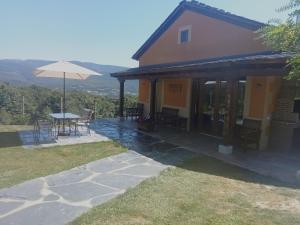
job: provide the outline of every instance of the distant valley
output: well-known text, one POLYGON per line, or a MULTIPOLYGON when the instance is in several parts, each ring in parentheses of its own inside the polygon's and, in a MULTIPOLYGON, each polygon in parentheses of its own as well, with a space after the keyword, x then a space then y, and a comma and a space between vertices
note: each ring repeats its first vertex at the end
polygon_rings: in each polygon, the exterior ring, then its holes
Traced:
MULTIPOLYGON (((0 82, 6 82, 18 86, 28 86, 35 85, 45 87, 52 89, 61 90, 63 84, 61 79, 45 78, 38 78, 34 76, 33 71, 38 67, 53 63, 53 61, 37 60, 18 60, 6 59, 4 60, 0 60, 0 82)), ((111 73, 117 72, 128 69, 124 67, 109 65, 102 65, 93 63, 74 61, 72 62, 74 63, 87 68, 103 74, 101 77, 93 76, 84 81, 78 80, 67 80, 67 89, 72 90, 80 90, 99 95, 110 95, 114 96, 118 95, 119 83, 116 79, 111 77, 110 74, 111 73)), ((137 86, 138 86, 136 81, 126 81, 126 93, 135 95, 137 92, 137 86)))

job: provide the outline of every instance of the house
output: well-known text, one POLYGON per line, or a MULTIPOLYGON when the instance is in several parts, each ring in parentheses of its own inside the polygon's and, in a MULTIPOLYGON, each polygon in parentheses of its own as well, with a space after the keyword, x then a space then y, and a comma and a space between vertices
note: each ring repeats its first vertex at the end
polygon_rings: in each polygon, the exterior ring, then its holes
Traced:
POLYGON ((266 149, 271 146, 288 148, 293 145, 294 136, 299 126, 299 112, 294 108, 297 89, 295 82, 284 81, 283 77, 288 73, 287 60, 291 55, 290 53, 276 52, 266 46, 256 32, 266 24, 229 13, 219 9, 194 1, 182 1, 178 6, 132 57, 139 62, 139 67, 111 75, 120 80, 120 117, 123 117, 124 103, 124 81, 129 80, 139 80, 139 102, 144 104, 144 113, 154 120, 155 114, 164 108, 177 109, 181 118, 186 118, 186 130, 223 136, 228 144, 233 143, 235 136, 240 134, 237 127, 243 127, 246 122, 258 130, 257 147, 262 150, 266 149))

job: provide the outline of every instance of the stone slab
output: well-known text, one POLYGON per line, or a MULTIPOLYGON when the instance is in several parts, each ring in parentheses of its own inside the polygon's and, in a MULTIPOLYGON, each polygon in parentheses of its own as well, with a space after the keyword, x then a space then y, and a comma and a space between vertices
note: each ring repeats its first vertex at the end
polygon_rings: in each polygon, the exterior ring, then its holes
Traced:
POLYGON ((13 210, 17 209, 19 207, 25 203, 22 202, 0 202, 0 215, 3 215, 8 213, 13 210))
POLYGON ((56 187, 50 187, 49 189, 58 195, 69 201, 74 202, 88 201, 88 200, 97 196, 106 195, 115 192, 115 190, 111 189, 112 188, 104 187, 93 183, 87 182, 83 182, 85 183, 79 183, 56 187))
POLYGON ((137 159, 137 158, 141 158, 142 155, 139 154, 133 151, 129 151, 125 153, 123 153, 113 157, 113 161, 120 162, 130 162, 130 160, 137 159))
POLYGON ((82 207, 77 207, 59 203, 45 203, 36 205, 15 213, 0 220, 0 225, 62 225, 66 224, 71 221, 75 218, 88 210, 88 208, 82 207))
POLYGON ((90 203, 91 203, 92 206, 97 206, 102 204, 110 200, 111 200, 121 194, 119 193, 114 193, 114 194, 102 196, 99 196, 92 199, 90 203))
POLYGON ((53 176, 48 176, 46 179, 48 185, 51 186, 59 186, 73 183, 77 183, 86 178, 92 175, 92 173, 82 168, 76 168, 78 169, 74 169, 57 174, 53 176))
POLYGON ((130 187, 133 187, 140 183, 143 179, 138 177, 122 175, 114 174, 103 174, 98 176, 93 179, 94 182, 108 186, 115 188, 121 189, 126 189, 130 187))
POLYGON ((17 200, 37 200, 41 198, 42 198, 41 191, 43 187, 44 183, 42 180, 37 179, 35 180, 29 181, 19 185, 9 188, 0 190, 0 199, 3 198, 7 198, 17 200))
POLYGON ((157 176, 162 171, 162 167, 158 167, 147 165, 137 165, 135 166, 134 166, 127 168, 116 171, 116 174, 126 175, 139 176, 146 177, 157 176))
POLYGON ((122 162, 116 161, 114 159, 114 161, 107 159, 103 159, 105 160, 102 160, 92 163, 89 164, 88 167, 91 170, 98 173, 105 173, 122 168, 128 166, 128 164, 122 162))

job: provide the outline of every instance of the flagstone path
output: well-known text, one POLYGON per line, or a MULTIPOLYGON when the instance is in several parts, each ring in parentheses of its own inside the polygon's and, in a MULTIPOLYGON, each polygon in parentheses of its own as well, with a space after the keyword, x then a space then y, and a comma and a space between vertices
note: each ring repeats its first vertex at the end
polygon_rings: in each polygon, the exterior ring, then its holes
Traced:
POLYGON ((103 159, 57 174, 33 180, 5 189, 0 190, 0 225, 65 225, 93 207, 100 205, 123 193, 129 188, 134 187, 146 179, 158 175, 163 170, 171 166, 176 165, 193 156, 194 154, 180 147, 160 140, 133 130, 120 128, 111 124, 102 123, 101 126, 94 124, 94 129, 101 134, 119 142, 133 150, 114 156, 103 159))

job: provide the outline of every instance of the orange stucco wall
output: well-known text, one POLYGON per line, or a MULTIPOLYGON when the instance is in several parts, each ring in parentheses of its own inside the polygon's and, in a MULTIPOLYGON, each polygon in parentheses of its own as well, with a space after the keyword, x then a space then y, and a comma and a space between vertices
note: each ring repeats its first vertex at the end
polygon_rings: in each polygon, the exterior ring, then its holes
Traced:
POLYGON ((262 123, 261 132, 262 130, 260 141, 260 149, 262 150, 268 148, 268 142, 270 133, 272 113, 275 111, 277 98, 278 96, 281 84, 282 78, 273 76, 265 77, 254 76, 247 78, 247 83, 245 103, 245 108, 244 117, 247 118, 260 120, 262 123))
POLYGON ((166 105, 176 107, 186 107, 187 105, 187 103, 188 79, 167 79, 165 80, 164 81, 163 89, 164 93, 164 102, 163 100, 164 105, 166 105))
POLYGON ((252 82, 250 92, 251 94, 249 110, 249 116, 251 117, 260 119, 263 118, 264 114, 265 96, 267 92, 267 78, 265 77, 253 77, 252 76, 251 81, 252 82))
POLYGON ((267 50, 265 46, 258 40, 256 35, 253 31, 222 21, 189 11, 185 11, 177 20, 140 58, 140 65, 145 65, 184 61, 229 55, 253 53, 267 50), (178 44, 178 36, 179 28, 191 25, 191 41, 184 44, 178 44))
POLYGON ((269 115, 275 111, 277 97, 281 83, 281 78, 277 77, 257 77, 253 76, 255 77, 247 78, 250 83, 250 95, 249 108, 249 112, 248 116, 252 118, 262 119, 266 116, 269 115))
POLYGON ((150 82, 147 80, 140 80, 139 83, 139 101, 144 103, 148 103, 149 102, 150 94, 150 82))
POLYGON ((273 77, 271 78, 270 79, 270 84, 268 89, 268 93, 271 94, 272 98, 267 102, 267 113, 273 113, 276 109, 277 98, 279 94, 279 92, 281 85, 282 78, 278 77, 273 77))

